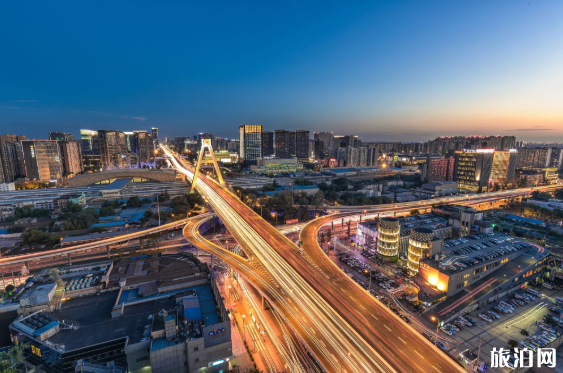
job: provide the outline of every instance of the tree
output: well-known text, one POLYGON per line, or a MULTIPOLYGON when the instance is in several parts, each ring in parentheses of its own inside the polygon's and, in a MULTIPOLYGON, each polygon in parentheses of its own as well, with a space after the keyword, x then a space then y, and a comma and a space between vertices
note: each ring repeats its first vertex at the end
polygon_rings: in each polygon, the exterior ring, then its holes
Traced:
POLYGON ((549 325, 552 326, 557 326, 557 324, 554 318, 551 314, 548 314, 544 316, 544 322, 549 325))
POLYGON ((144 198, 142 201, 143 204, 150 204, 153 202, 148 198, 144 198))
POLYGON ((512 348, 514 348, 518 347, 519 343, 519 342, 513 339, 511 339, 508 341, 508 345, 512 348))
POLYGON ((420 214, 420 211, 417 209, 413 209, 415 210, 411 210, 410 213, 411 216, 415 216, 420 214))
POLYGON ((99 216, 102 217, 111 216, 115 215, 115 211, 112 207, 108 206, 105 206, 100 209, 99 216))
MULTIPOLYGON (((21 345, 17 340, 14 345, 11 346, 9 350, 4 352, 0 353, 0 373, 20 373, 23 371, 15 366, 24 362, 24 350, 31 346, 27 343, 21 345)), ((27 366, 26 369, 27 372, 27 366)))
POLYGON ((11 284, 9 285, 7 285, 5 289, 6 293, 10 295, 15 290, 15 286, 11 284))
POLYGON ((127 206, 129 207, 133 207, 137 208, 141 206, 143 204, 138 196, 132 196, 134 197, 130 197, 127 201, 127 206))
POLYGON ((520 333, 522 336, 527 337, 529 336, 529 332, 525 329, 522 329, 520 333))

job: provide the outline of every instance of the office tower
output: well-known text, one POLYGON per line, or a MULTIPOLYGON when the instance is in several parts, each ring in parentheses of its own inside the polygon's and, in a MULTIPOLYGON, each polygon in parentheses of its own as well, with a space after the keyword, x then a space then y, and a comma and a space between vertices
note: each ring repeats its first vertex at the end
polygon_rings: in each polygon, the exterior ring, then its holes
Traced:
POLYGON ((344 141, 345 147, 359 147, 361 143, 360 142, 359 137, 355 135, 347 135, 345 136, 344 137, 344 141))
MULTIPOLYGON (((328 158, 335 158, 334 142, 333 133, 331 132, 318 132, 314 133, 314 139, 322 142, 325 156, 323 157, 328 158)), ((318 156, 316 152, 315 156, 318 156)))
POLYGON ((154 143, 151 134, 146 131, 134 131, 134 136, 136 147, 134 152, 137 156, 137 163, 130 162, 130 164, 134 164, 142 167, 144 165, 152 165, 154 162, 154 143))
POLYGON ((548 167, 551 158, 552 148, 545 147, 533 148, 527 147, 523 147, 518 150, 518 160, 516 168, 518 169, 527 168, 544 168, 548 167))
POLYGON ((454 172, 455 158, 449 158, 433 159, 428 156, 424 165, 423 164, 422 176, 423 180, 428 182, 445 181, 454 181, 454 172))
POLYGON ((555 168, 560 171, 563 165, 563 152, 562 148, 558 147, 552 147, 551 150, 551 154, 548 167, 551 168, 555 168))
POLYGON ((25 140, 21 142, 22 146, 26 175, 29 180, 35 180, 44 182, 55 181, 53 180, 60 181, 62 178, 62 174, 61 159, 58 142, 54 140, 25 140))
POLYGON ((155 148, 159 146, 158 129, 159 128, 153 127, 152 130, 152 140, 155 148))
POLYGON ((216 146, 217 150, 227 150, 227 146, 228 140, 229 139, 221 137, 217 137, 215 138, 216 146))
POLYGON ((227 142, 227 150, 234 152, 235 152, 238 154, 240 154, 240 140, 234 139, 232 139, 227 142))
POLYGON ((275 130, 275 153, 276 157, 281 158, 289 158, 295 156, 296 150, 296 143, 295 132, 284 130, 275 130))
POLYGON ((65 178, 72 175, 77 175, 84 171, 83 161, 82 156, 81 147, 81 143, 78 141, 59 141, 59 153, 61 158, 60 160, 62 169, 62 173, 65 178))
POLYGON ((296 155, 298 159, 304 159, 308 160, 309 156, 309 131, 307 130, 298 130, 294 133, 296 133, 296 155))
POLYGON ((274 133, 271 131, 265 131, 262 133, 263 147, 263 156, 265 157, 272 156, 275 154, 274 147, 274 133))
POLYGON ((123 132, 112 130, 99 130, 98 133, 101 163, 102 169, 109 170, 119 167, 123 163, 117 158, 127 154, 127 144, 125 135, 123 132))
POLYGON ((454 176, 455 180, 458 184, 459 189, 464 189, 479 192, 485 192, 487 189, 491 172, 494 154, 494 149, 467 149, 455 152, 455 165, 454 176))
POLYGON ((345 136, 341 135, 335 135, 334 137, 333 135, 333 140, 335 151, 335 153, 338 148, 346 148, 346 141, 345 136))
POLYGON ((513 180, 515 177, 515 173, 517 161, 518 153, 515 149, 511 149, 513 150, 495 151, 494 153, 490 176, 489 181, 490 184, 504 180, 513 180))
POLYGON ((81 145, 82 151, 86 153, 99 154, 100 149, 99 148, 99 142, 98 131, 95 131, 82 129, 80 130, 81 138, 81 145))
POLYGON ((244 164, 246 166, 255 165, 257 164, 256 160, 263 157, 262 152, 262 125, 239 125, 240 159, 244 164))
POLYGON ((327 158, 327 154, 325 152, 324 145, 324 141, 321 140, 317 138, 317 139, 313 140, 315 141, 314 150, 315 158, 319 160, 323 160, 323 159, 327 158))
POLYGON ((133 131, 124 131, 124 136, 125 134, 127 152, 131 153, 135 153, 137 148, 135 137, 135 132, 133 131))
POLYGON ((10 134, 0 135, 0 182, 6 183, 7 182, 12 182, 21 177, 25 177, 25 169, 23 161, 23 154, 20 140, 26 140, 26 136, 18 136, 10 134))
POLYGON ((66 141, 74 141, 74 135, 70 133, 58 132, 49 132, 49 140, 66 141))

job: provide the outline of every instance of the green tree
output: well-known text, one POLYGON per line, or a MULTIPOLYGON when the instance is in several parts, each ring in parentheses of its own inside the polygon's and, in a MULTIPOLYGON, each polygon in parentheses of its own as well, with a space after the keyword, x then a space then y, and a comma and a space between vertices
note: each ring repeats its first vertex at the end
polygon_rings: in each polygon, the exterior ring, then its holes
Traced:
MULTIPOLYGON (((23 371, 15 366, 18 364, 22 364, 24 361, 24 350, 30 347, 29 343, 21 344, 16 341, 14 345, 11 346, 9 350, 4 352, 0 353, 0 373, 20 373, 23 371)), ((27 372, 27 366, 26 369, 27 372)))
POLYGON ((143 203, 142 202, 138 196, 132 196, 134 197, 130 197, 127 201, 127 206, 129 207, 133 207, 137 208, 141 206, 142 206, 143 203))
POLYGON ((420 211, 417 209, 413 209, 415 210, 411 210, 410 213, 411 216, 415 216, 420 214, 420 211))
POLYGON ((144 198, 142 201, 143 204, 150 204, 153 202, 148 198, 144 198))
POLYGON ((529 336, 529 332, 525 329, 522 329, 520 333, 522 336, 527 337, 529 336))
POLYGON ((102 217, 111 216, 115 215, 115 209, 109 206, 105 206, 100 209, 99 216, 102 217))
POLYGON ((511 339, 508 341, 508 345, 512 348, 514 348, 518 347, 519 343, 517 340, 511 339))

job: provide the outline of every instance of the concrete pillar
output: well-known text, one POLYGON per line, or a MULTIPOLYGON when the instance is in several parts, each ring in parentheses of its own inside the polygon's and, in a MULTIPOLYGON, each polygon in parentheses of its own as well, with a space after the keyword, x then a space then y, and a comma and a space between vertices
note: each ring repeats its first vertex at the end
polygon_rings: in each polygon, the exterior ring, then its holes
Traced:
POLYGON ((26 261, 25 263, 25 267, 27 271, 28 275, 29 273, 30 268, 29 265, 29 261, 26 261))
POLYGON ((139 239, 140 250, 144 249, 143 248, 143 240, 144 239, 140 238, 139 239))
POLYGON ((264 301, 264 297, 262 294, 262 309, 265 310, 264 301))
POLYGON ((71 255, 69 252, 67 255, 68 260, 68 264, 69 266, 72 265, 71 255))
POLYGON ((110 246, 108 245, 106 245, 107 255, 108 258, 110 258, 110 246))
POLYGON ((211 254, 211 258, 210 263, 212 269, 213 267, 213 258, 214 258, 213 254, 211 254))
POLYGON ((196 257, 199 258, 199 251, 198 246, 195 246, 196 250, 196 257))

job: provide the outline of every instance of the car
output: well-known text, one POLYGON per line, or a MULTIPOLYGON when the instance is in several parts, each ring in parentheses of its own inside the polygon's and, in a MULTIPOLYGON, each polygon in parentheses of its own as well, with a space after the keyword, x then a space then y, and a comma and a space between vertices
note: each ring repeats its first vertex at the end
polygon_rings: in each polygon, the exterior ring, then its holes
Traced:
POLYGON ((442 343, 439 341, 435 341, 435 345, 444 351, 446 351, 446 346, 442 343))
POLYGON ((423 334, 422 335, 429 340, 432 340, 433 338, 431 334, 425 331, 421 333, 423 334))
POLYGON ((441 327, 440 330, 447 335, 452 336, 453 334, 450 330, 445 328, 446 327, 441 327))
POLYGON ((486 315, 481 313, 481 314, 478 315, 481 319, 490 323, 491 322, 493 321, 486 315))

